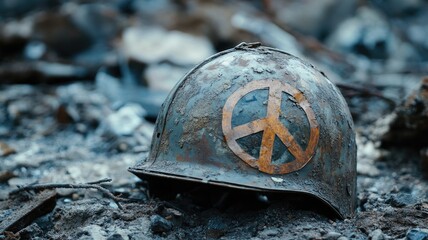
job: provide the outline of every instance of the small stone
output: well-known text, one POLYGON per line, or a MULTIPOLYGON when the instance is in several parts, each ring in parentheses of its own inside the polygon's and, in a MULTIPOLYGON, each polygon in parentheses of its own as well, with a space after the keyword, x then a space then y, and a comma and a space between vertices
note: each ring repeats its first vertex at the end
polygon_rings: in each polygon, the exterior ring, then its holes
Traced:
POLYGON ((413 195, 408 193, 399 193, 395 195, 393 195, 385 202, 388 203, 393 207, 399 208, 415 204, 417 203, 417 201, 413 195))
POLYGON ((158 215, 154 215, 150 217, 151 222, 151 226, 150 227, 153 233, 157 233, 156 234, 165 232, 169 232, 173 228, 173 224, 164 218, 158 215))
POLYGON ((207 237, 210 238, 218 238, 222 237, 225 233, 227 229, 228 226, 225 224, 221 218, 213 218, 208 221, 207 228, 207 237))
POLYGON ((384 18, 383 15, 374 9, 367 7, 361 7, 357 9, 355 16, 342 22, 330 36, 327 40, 327 44, 334 49, 340 49, 341 51, 350 52, 370 58, 379 59, 385 59, 392 53, 396 42, 396 38, 392 31, 390 31, 387 22, 384 18))
POLYGON ((189 69, 182 67, 172 65, 172 64, 163 63, 161 64, 155 64, 149 65, 147 69, 144 74, 150 88, 153 89, 167 91, 171 91, 174 86, 180 79, 189 69))
POLYGON ((102 227, 98 225, 93 224, 84 227, 80 229, 82 235, 87 235, 91 237, 91 238, 88 239, 105 239, 106 232, 105 231, 102 227))
POLYGON ((266 239, 277 236, 280 234, 279 230, 275 228, 267 228, 269 229, 265 229, 259 233, 259 236, 262 238, 266 238, 266 239))
POLYGON ((146 113, 144 109, 140 105, 136 104, 127 104, 121 108, 115 113, 111 114, 107 119, 107 124, 110 130, 117 135, 121 136, 132 135, 133 131, 143 123, 142 119, 146 113))
POLYGON ((377 229, 373 231, 369 234, 370 239, 373 240, 385 240, 386 238, 381 229, 377 229))
POLYGON ((406 239, 409 240, 428 240, 428 229, 412 228, 414 229, 409 229, 406 235, 406 239))
POLYGON ((106 239, 109 240, 124 240, 124 239, 121 234, 117 233, 115 233, 111 235, 106 239))
POLYGON ((43 236, 43 232, 39 225, 35 223, 34 223, 19 231, 19 235, 20 239, 38 239, 42 237, 43 236))
POLYGON ((40 59, 46 53, 47 47, 43 42, 35 41, 30 41, 26 46, 24 50, 24 54, 28 59, 32 59, 32 60, 36 59, 40 59))
POLYGON ((321 239, 321 234, 317 231, 307 231, 302 233, 301 239, 321 239))
POLYGON ((16 150, 11 147, 7 144, 3 142, 0 142, 0 156, 5 157, 12 154, 16 153, 16 150))
POLYGON ((338 240, 348 240, 350 239, 344 236, 342 236, 337 239, 338 240))
POLYGON ((208 38, 195 36, 183 32, 175 31, 167 31, 161 28, 146 28, 130 27, 123 32, 123 48, 126 56, 144 63, 156 63, 167 60, 177 65, 183 65, 181 66, 197 64, 214 53, 214 48, 208 38), (145 39, 145 41, 141 41, 141 39, 145 39))
POLYGON ((340 233, 332 231, 328 232, 323 238, 323 239, 330 240, 337 240, 341 235, 340 233))

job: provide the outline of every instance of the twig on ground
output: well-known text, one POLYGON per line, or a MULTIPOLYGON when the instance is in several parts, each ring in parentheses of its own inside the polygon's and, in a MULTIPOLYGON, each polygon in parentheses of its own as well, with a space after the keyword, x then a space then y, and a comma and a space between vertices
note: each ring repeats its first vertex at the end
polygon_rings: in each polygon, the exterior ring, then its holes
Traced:
POLYGON ((88 182, 85 184, 98 184, 110 182, 113 180, 109 178, 105 178, 100 180, 92 182, 88 182))
POLYGON ((99 185, 100 184, 110 182, 113 180, 109 178, 104 179, 92 182, 85 183, 79 184, 68 184, 58 183, 36 184, 32 185, 22 186, 10 192, 10 196, 11 195, 17 194, 24 191, 37 190, 45 190, 62 188, 67 189, 73 189, 77 188, 84 189, 96 189, 101 192, 107 197, 114 201, 120 209, 123 209, 120 203, 121 202, 133 202, 133 200, 124 198, 118 197, 114 195, 107 189, 99 185))

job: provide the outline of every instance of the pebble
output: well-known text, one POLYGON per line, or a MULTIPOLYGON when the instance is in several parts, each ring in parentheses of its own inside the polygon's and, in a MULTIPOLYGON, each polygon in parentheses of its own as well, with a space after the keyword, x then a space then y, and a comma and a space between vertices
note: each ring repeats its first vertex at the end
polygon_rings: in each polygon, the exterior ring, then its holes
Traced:
POLYGON ((337 240, 341 235, 340 233, 332 231, 328 232, 323 238, 323 239, 330 240, 337 240))
POLYGON ((388 203, 393 207, 399 208, 415 204, 417 203, 417 199, 411 194, 405 193, 400 193, 393 195, 385 202, 388 203))
POLYGON ((38 224, 34 223, 19 231, 19 235, 20 239, 41 239, 41 238, 43 235, 43 231, 38 224))
POLYGON ((369 234, 370 239, 373 240, 382 240, 386 239, 386 238, 381 229, 377 229, 373 231, 369 234))
POLYGON ((341 51, 352 52, 371 58, 382 59, 386 58, 392 53, 396 38, 390 30, 389 32, 389 27, 382 14, 371 8, 365 7, 361 7, 357 9, 355 16, 344 21, 337 27, 334 33, 329 36, 327 43, 332 49, 340 49, 341 51))
POLYGON ((350 239, 344 236, 342 236, 337 239, 338 240, 348 240, 350 239))
POLYGON ((280 234, 279 230, 276 228, 267 228, 269 229, 265 229, 259 233, 259 236, 262 238, 268 239, 269 238, 277 236, 280 234))
POLYGON ((198 63, 215 53, 214 48, 209 40, 203 37, 194 36, 183 32, 175 31, 170 31, 160 28, 147 28, 130 27, 123 32, 123 48, 126 55, 131 58, 146 63, 157 63, 166 60, 178 65, 193 65, 198 63), (145 39, 145 41, 141 41, 141 39, 145 39))
POLYGON ((93 225, 89 225, 82 228, 82 235, 88 235, 91 237, 87 239, 105 239, 106 232, 105 231, 102 227, 98 225, 92 224, 93 225))
POLYGON ((412 228, 414 229, 409 229, 406 235, 406 239, 409 240, 428 240, 428 229, 412 228))
POLYGON ((137 104, 133 104, 129 103, 121 108, 115 113, 111 114, 107 119, 107 124, 110 130, 117 135, 122 136, 131 135, 137 127, 139 127, 143 122, 142 118, 145 114, 145 110, 141 106, 137 104))
POLYGON ((225 234, 227 230, 228 226, 228 225, 224 223, 224 221, 220 218, 213 218, 208 221, 207 228, 207 237, 210 238, 219 238, 225 234))
POLYGON ((162 217, 158 215, 154 215, 150 217, 151 224, 150 227, 153 233, 161 233, 168 232, 173 229, 173 224, 169 221, 162 217))
POLYGON ((113 234, 106 239, 108 240, 124 240, 124 239, 121 234, 117 233, 115 233, 113 234))
POLYGON ((153 89, 167 91, 167 92, 171 91, 175 84, 180 80, 182 76, 184 76, 189 69, 184 67, 175 66, 171 64, 165 63, 160 64, 152 64, 148 66, 144 74, 150 88, 153 89))

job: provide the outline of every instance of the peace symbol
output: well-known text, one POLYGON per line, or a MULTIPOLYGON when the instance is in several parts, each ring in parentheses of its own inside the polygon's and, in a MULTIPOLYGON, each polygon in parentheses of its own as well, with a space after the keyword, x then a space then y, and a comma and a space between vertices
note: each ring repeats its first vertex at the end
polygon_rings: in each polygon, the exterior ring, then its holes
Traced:
POLYGON ((290 85, 277 80, 260 80, 253 81, 235 91, 227 100, 223 108, 222 121, 222 128, 227 143, 230 149, 241 159, 252 167, 269 174, 284 174, 299 170, 305 166, 311 159, 314 153, 319 137, 319 126, 315 114, 303 93, 290 85), (309 121, 310 131, 310 136, 307 147, 304 151, 286 127, 280 122, 279 118, 281 111, 281 107, 282 91, 292 96, 297 104, 303 109, 309 121), (252 91, 269 88, 267 111, 267 117, 241 125, 232 128, 232 116, 233 110, 239 100, 252 91), (240 138, 263 131, 259 158, 257 159, 245 152, 237 142, 236 140, 240 138), (278 165, 272 164, 272 155, 275 136, 279 138, 289 151, 295 158, 293 161, 278 165))

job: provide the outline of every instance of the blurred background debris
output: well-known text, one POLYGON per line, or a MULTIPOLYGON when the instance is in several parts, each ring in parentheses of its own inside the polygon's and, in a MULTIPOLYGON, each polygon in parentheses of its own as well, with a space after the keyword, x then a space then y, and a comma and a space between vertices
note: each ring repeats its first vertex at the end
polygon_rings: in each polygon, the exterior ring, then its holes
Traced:
POLYGON ((239 1, 209 0, 30 0, 2 0, 0 4, 0 227, 0 239, 9 237, 67 239, 134 239, 167 237, 172 239, 211 238, 251 238, 342 239, 421 239, 427 235, 428 203, 428 4, 428 0, 346 0, 261 0, 239 1), (319 214, 307 211, 291 204, 274 204, 245 211, 237 204, 215 209, 201 205, 184 194, 169 202, 151 197, 148 184, 127 173, 127 168, 145 157, 149 149, 157 115, 170 90, 191 68, 213 54, 245 42, 257 42, 286 51, 309 61, 323 72, 341 91, 348 103, 356 125, 358 150, 358 212, 356 218, 343 221, 332 221, 319 214), (88 182, 109 177, 114 181, 105 186, 115 195, 143 200, 145 204, 125 204, 123 211, 96 192, 76 189, 58 189, 54 205, 49 198, 49 205, 38 215, 36 203, 44 197, 26 193, 18 200, 10 198, 8 193, 22 185, 38 183, 69 183, 88 182), (28 207, 13 213, 19 200, 28 207), (6 221, 13 218, 16 224, 11 229, 6 221), (30 220, 22 218, 26 214, 34 217, 30 220))

